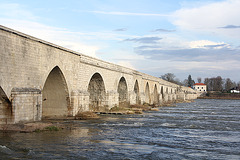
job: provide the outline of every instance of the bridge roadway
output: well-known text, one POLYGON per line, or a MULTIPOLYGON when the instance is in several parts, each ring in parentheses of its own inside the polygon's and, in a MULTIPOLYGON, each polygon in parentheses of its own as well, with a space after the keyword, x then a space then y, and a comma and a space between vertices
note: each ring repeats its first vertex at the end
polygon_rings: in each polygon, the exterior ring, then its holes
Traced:
POLYGON ((65 48, 14 30, 0 25, 0 83, 0 124, 11 123, 16 123, 24 121, 38 121, 45 117, 52 117, 73 116, 82 111, 109 109, 115 106, 120 106, 132 104, 141 104, 145 103, 159 105, 165 102, 174 101, 178 99, 194 99, 198 96, 195 91, 189 88, 180 86, 163 80, 159 78, 139 72, 135 70, 97 59, 65 48))

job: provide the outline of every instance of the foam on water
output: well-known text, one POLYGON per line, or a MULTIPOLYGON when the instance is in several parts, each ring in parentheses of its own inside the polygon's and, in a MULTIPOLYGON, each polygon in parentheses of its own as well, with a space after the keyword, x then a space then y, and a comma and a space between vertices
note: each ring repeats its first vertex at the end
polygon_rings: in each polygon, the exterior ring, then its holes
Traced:
POLYGON ((8 154, 12 154, 14 152, 12 150, 5 146, 0 145, 0 153, 8 154))

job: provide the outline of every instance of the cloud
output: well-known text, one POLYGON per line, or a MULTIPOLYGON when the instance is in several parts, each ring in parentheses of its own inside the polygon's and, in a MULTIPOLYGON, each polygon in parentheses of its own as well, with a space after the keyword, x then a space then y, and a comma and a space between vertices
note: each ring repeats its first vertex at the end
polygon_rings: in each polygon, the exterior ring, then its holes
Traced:
POLYGON ((82 36, 86 34, 83 33, 67 31, 69 30, 62 28, 53 27, 36 22, 32 21, 21 20, 9 19, 0 18, 1 23, 5 26, 16 30, 24 33, 41 39, 64 47, 93 57, 96 57, 96 51, 100 49, 100 45, 93 45, 83 42, 87 37, 82 36))
POLYGON ((136 53, 154 61, 166 60, 184 62, 192 62, 190 61, 197 62, 205 62, 222 61, 239 60, 240 62, 240 48, 235 48, 228 44, 223 42, 215 42, 206 40, 192 41, 188 41, 180 43, 174 43, 182 40, 178 39, 168 39, 166 38, 159 42, 152 45, 145 45, 147 44, 137 46, 133 49, 136 53))
POLYGON ((156 43, 163 38, 158 37, 139 37, 141 38, 136 38, 126 39, 123 41, 130 41, 135 42, 148 44, 152 44, 156 43))
POLYGON ((163 17, 168 18, 172 23, 175 30, 160 28, 154 29, 150 35, 139 36, 141 33, 137 36, 124 34, 127 28, 118 28, 112 31, 90 32, 76 32, 63 28, 54 27, 38 22, 39 18, 33 14, 24 6, 16 4, 0 5, 0 20, 1 24, 25 33, 79 52, 93 57, 100 56, 102 59, 128 67, 132 68, 136 68, 140 71, 157 76, 169 72, 185 75, 192 73, 202 77, 211 74, 228 75, 232 75, 239 79, 237 71, 240 69, 240 48, 232 47, 233 44, 222 40, 217 41, 213 35, 226 35, 230 37, 236 37, 239 42, 240 36, 240 21, 239 17, 240 13, 240 1, 236 0, 227 0, 208 3, 201 5, 195 5, 194 8, 183 8, 171 14, 144 13, 126 12, 115 12, 93 11, 90 13, 117 16, 125 16, 124 18, 139 16, 141 18, 148 18, 156 20, 163 17), (201 35, 202 40, 196 39, 201 35), (206 39, 210 33, 211 37, 206 39), (117 43, 123 41, 126 43, 117 43), (172 33, 170 34, 162 34, 164 33, 172 33), (186 39, 191 37, 191 40, 186 39), (133 42, 134 44, 128 42, 133 42))
POLYGON ((3 17, 13 18, 17 18, 18 20, 21 19, 26 19, 24 20, 28 19, 33 20, 37 19, 37 16, 34 15, 26 9, 22 5, 15 3, 1 3, 0 6, 0 15, 3 17))
POLYGON ((188 71, 194 71, 199 73, 200 71, 205 72, 206 75, 208 71, 209 73, 216 72, 222 72, 236 69, 231 66, 234 65, 234 67, 240 67, 240 64, 237 63, 237 61, 221 61, 221 63, 215 61, 209 62, 208 61, 204 62, 192 61, 188 62, 184 62, 180 63, 177 61, 175 61, 175 65, 174 66, 177 70, 188 71), (230 67, 225 67, 228 66, 230 67))
POLYGON ((120 29, 116 29, 113 31, 127 31, 127 28, 118 28, 120 29))
POLYGON ((240 38, 240 30, 233 30, 233 28, 237 28, 240 26, 238 25, 225 25, 228 24, 240 24, 240 20, 239 18, 240 12, 239 7, 240 9, 240 1, 238 0, 227 0, 223 1, 219 1, 213 2, 195 7, 193 8, 182 8, 176 11, 172 14, 171 21, 178 29, 179 30, 191 32, 196 34, 200 34, 204 33, 206 35, 207 33, 213 35, 213 34, 226 37, 227 36, 231 38, 240 38), (218 26, 226 26, 224 27, 218 28, 220 27, 218 26), (227 30, 222 30, 224 28, 227 30), (228 28, 229 30, 226 29, 228 28))
POLYGON ((219 28, 230 29, 235 29, 240 28, 240 26, 232 25, 227 25, 223 27, 219 27, 219 28))
POLYGON ((147 49, 149 50, 136 50, 137 53, 141 55, 144 55, 153 60, 161 60, 166 59, 164 60, 184 61, 196 61, 200 62, 219 61, 225 61, 234 59, 238 59, 240 62, 240 55, 239 57, 240 50, 223 48, 224 49, 214 49, 210 48, 210 49, 197 48, 193 48, 191 49, 171 50, 151 49, 153 50, 147 49))
POLYGON ((205 48, 219 48, 228 47, 228 45, 226 44, 218 44, 216 45, 204 45, 205 48))
POLYGON ((164 14, 150 13, 142 13, 126 12, 117 12, 113 11, 115 12, 100 11, 91 11, 92 13, 103 14, 110 15, 114 15, 129 16, 154 16, 165 17, 172 16, 168 14, 164 14))
POLYGON ((156 29, 151 32, 175 32, 177 30, 173 30, 163 29, 156 29))
POLYGON ((230 45, 223 42, 215 42, 207 40, 200 40, 196 41, 192 41, 190 42, 189 43, 190 48, 205 48, 205 49, 209 48, 213 48, 218 49, 226 47, 230 47, 230 45))

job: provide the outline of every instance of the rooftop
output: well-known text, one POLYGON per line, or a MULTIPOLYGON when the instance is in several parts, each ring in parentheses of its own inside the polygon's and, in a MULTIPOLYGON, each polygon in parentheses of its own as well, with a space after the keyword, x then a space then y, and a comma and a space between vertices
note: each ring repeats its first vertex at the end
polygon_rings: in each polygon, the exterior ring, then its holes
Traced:
POLYGON ((196 83, 193 85, 204 85, 206 84, 200 83, 196 83))

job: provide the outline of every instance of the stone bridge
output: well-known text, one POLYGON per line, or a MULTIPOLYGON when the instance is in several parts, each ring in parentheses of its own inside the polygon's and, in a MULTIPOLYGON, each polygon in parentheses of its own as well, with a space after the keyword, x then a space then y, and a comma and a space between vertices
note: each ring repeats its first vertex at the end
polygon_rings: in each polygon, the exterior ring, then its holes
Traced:
POLYGON ((82 111, 94 111, 133 104, 141 104, 145 103, 157 105, 170 101, 172 102, 178 99, 193 99, 197 96, 194 90, 165 81, 159 78, 155 77, 121 66, 107 62, 91 57, 82 54, 28 35, 27 35, 0 25, 0 83, 0 124, 11 123, 17 123, 23 121, 38 121, 45 117, 54 117, 73 116, 82 111))

